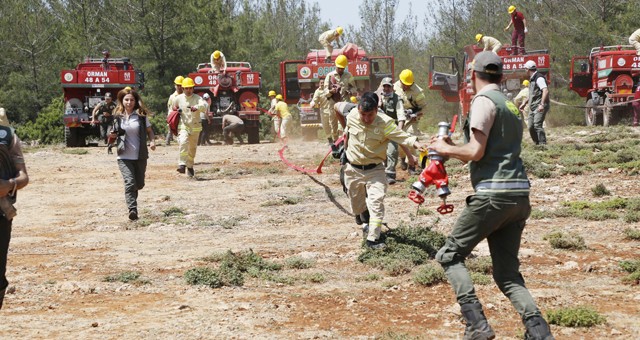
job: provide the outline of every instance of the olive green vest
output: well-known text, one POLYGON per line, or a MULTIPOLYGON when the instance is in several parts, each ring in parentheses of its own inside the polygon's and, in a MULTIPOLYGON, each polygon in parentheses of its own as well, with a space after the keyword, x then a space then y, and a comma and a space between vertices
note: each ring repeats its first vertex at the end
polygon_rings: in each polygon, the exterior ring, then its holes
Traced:
MULTIPOLYGON (((523 132, 521 117, 517 107, 499 91, 493 90, 478 94, 474 99, 482 95, 491 100, 496 106, 496 116, 488 136, 484 156, 478 161, 471 161, 470 166, 471 181, 477 195, 489 195, 528 196, 530 184, 525 171, 522 159, 520 157, 523 132)), ((468 140, 470 135, 470 128, 468 122, 473 114, 482 114, 481 112, 475 113, 471 110, 469 118, 465 124, 465 139, 468 140)))
POLYGON ((396 124, 398 123, 397 108, 398 101, 400 100, 398 95, 396 93, 392 93, 392 94, 388 99, 388 100, 381 99, 382 103, 382 108, 385 114, 387 114, 387 115, 395 120, 396 124))

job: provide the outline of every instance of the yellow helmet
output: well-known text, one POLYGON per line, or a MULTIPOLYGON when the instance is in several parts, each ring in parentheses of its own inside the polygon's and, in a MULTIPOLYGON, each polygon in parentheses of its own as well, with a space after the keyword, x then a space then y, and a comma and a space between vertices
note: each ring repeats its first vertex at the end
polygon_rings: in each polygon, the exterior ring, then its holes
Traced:
POLYGON ((516 10, 516 6, 512 5, 508 7, 508 13, 511 14, 516 10))
POLYGON ((523 79, 522 85, 528 87, 530 85, 530 81, 526 79, 524 81, 523 79))
POLYGON ((130 91, 133 89, 129 86, 127 86, 123 89, 126 91, 130 91))
POLYGON ((406 69, 402 71, 399 76, 400 80, 403 84, 407 86, 411 86, 414 82, 414 78, 412 70, 406 69))
POLYGON ((357 97, 353 96, 351 96, 350 99, 351 102, 355 104, 359 103, 358 102, 358 101, 357 97))
POLYGON ((476 34, 475 38, 477 42, 480 42, 481 38, 482 40, 483 34, 477 33, 479 34, 476 34))
POLYGON ((336 28, 336 33, 337 31, 338 35, 342 35, 344 30, 343 29, 343 28, 339 26, 336 28))
POLYGON ((283 100, 283 96, 281 94, 277 94, 276 97, 277 100, 283 100))
POLYGON ((348 64, 348 61, 346 56, 344 55, 340 55, 336 58, 335 63, 336 67, 341 68, 347 68, 348 64))
POLYGON ((270 90, 268 93, 268 96, 276 96, 276 92, 274 90, 270 90))
POLYGON ((180 76, 177 76, 174 80, 174 84, 177 85, 182 85, 182 81, 184 80, 184 77, 179 75, 180 76))
POLYGON ((219 50, 217 50, 213 52, 213 58, 217 60, 218 59, 220 59, 221 53, 219 50))
POLYGON ((182 87, 185 88, 193 88, 195 86, 194 82, 191 78, 187 77, 183 79, 182 83, 182 87))

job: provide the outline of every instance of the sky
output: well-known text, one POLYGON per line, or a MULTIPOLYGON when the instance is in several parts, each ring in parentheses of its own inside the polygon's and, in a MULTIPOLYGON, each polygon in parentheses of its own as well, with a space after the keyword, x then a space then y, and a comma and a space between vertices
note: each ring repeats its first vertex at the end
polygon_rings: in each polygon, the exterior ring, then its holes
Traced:
MULTIPOLYGON (((359 6, 363 1, 355 0, 306 0, 308 4, 318 3, 321 11, 321 20, 332 23, 332 26, 341 26, 345 27, 352 25, 356 27, 360 26, 359 6)), ((428 7, 425 0, 399 0, 398 7, 396 10, 396 22, 399 23, 406 17, 409 12, 409 4, 412 3, 412 8, 413 14, 418 18, 418 28, 423 29, 423 19, 428 7)))

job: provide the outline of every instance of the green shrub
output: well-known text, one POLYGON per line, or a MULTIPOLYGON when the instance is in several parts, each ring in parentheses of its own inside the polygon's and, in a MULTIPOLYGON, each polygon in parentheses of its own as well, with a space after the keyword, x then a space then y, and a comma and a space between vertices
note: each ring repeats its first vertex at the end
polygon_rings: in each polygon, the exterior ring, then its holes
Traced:
POLYGON ((470 275, 471 279, 474 284, 483 285, 487 285, 492 283, 493 281, 492 277, 486 274, 481 273, 477 272, 471 272, 470 275))
POLYGON ((64 141, 64 125, 63 121, 64 107, 63 97, 61 96, 53 99, 51 103, 40 112, 34 122, 28 121, 23 125, 17 127, 16 134, 24 141, 32 141, 39 140, 41 144, 52 144, 59 143, 64 141))
POLYGON ((623 281, 625 283, 639 285, 640 283, 640 271, 636 271, 632 273, 623 278, 622 282, 623 281))
MULTIPOLYGON (((633 223, 640 222, 640 211, 627 211, 625 215, 624 216, 624 221, 627 223, 633 223)), ((627 237, 627 238, 634 239, 640 239, 640 231, 636 231, 637 234, 635 238, 628 236, 627 237)))
POLYGON ((212 268, 206 267, 197 267, 188 270, 185 272, 184 277, 187 283, 191 285, 203 285, 208 286, 212 288, 218 288, 224 286, 219 276, 218 271, 212 268))
POLYGON ((177 207, 171 207, 164 210, 163 211, 164 216, 166 217, 175 216, 181 216, 185 214, 184 212, 181 208, 177 207))
POLYGON ((596 187, 591 188, 591 190, 594 196, 599 197, 603 196, 607 196, 611 195, 611 192, 606 188, 604 184, 600 183, 595 186, 596 187))
POLYGON ((548 240, 552 248, 561 249, 566 249, 577 250, 586 249, 586 245, 583 238, 579 235, 572 233, 553 232, 547 235, 542 239, 548 240))
POLYGON ((285 261, 288 268, 295 269, 306 269, 310 268, 314 266, 315 262, 313 259, 308 259, 297 257, 293 257, 289 258, 285 261))
POLYGON ((623 232, 625 236, 625 238, 633 240, 640 240, 640 230, 631 228, 626 228, 623 232))
POLYGON ((468 259, 465 264, 469 271, 476 272, 482 274, 492 274, 492 261, 490 256, 484 256, 468 259))
POLYGON ((549 323, 565 327, 590 327, 605 323, 606 322, 606 318, 593 309, 586 307, 576 307, 572 308, 561 308, 556 310, 552 310, 547 313, 547 319, 549 323))
POLYGON ((640 260, 624 260, 626 261, 621 261, 619 264, 621 268, 627 272, 632 273, 638 271, 640 271, 640 260))
POLYGON ((357 282, 364 281, 377 281, 381 279, 382 278, 380 275, 376 274, 367 274, 367 275, 355 278, 357 282))
POLYGON ((442 267, 428 264, 417 269, 413 275, 413 281, 424 286, 429 286, 443 282, 447 280, 446 276, 442 267))
POLYGON ((80 149, 75 148, 71 149, 64 149, 63 148, 62 153, 67 154, 84 155, 89 153, 89 151, 85 149, 80 149))
POLYGON ((322 273, 312 273, 302 277, 302 278, 305 282, 318 283, 322 283, 326 282, 327 279, 326 278, 322 273))
POLYGON ((110 275, 103 278, 103 282, 114 282, 131 283, 139 280, 139 279, 141 275, 139 272, 133 271, 126 271, 115 275, 110 275))

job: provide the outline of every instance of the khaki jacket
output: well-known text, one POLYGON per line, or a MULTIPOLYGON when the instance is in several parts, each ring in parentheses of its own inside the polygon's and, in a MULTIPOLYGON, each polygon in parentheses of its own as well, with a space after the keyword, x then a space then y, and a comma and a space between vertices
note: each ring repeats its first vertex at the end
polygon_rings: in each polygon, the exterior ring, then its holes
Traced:
POLYGON ((492 37, 488 36, 483 36, 480 41, 483 45, 483 50, 486 51, 493 50, 496 46, 501 45, 502 45, 500 41, 492 37))
POLYGON ((340 86, 341 90, 340 94, 342 101, 349 101, 351 92, 356 89, 355 82, 351 73, 350 73, 345 69, 341 77, 336 70, 335 70, 327 74, 325 78, 324 84, 324 91, 325 95, 330 103, 333 104, 336 102, 331 98, 333 94, 328 91, 331 89, 332 84, 336 84, 340 86), (331 80, 335 78, 335 82, 331 80))
POLYGON ((182 128, 183 125, 188 128, 201 127, 200 113, 206 111, 207 106, 207 102, 198 95, 194 94, 188 98, 184 93, 176 97, 173 104, 182 110, 180 127, 182 128), (196 108, 196 110, 192 112, 191 110, 192 106, 196 108))

